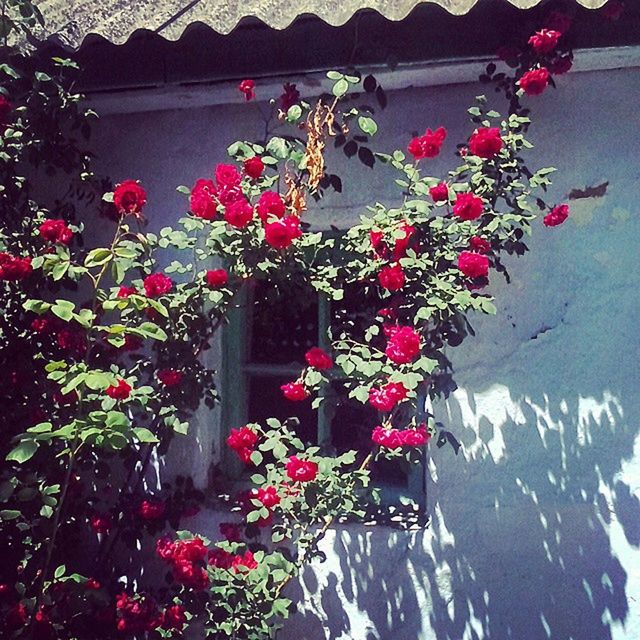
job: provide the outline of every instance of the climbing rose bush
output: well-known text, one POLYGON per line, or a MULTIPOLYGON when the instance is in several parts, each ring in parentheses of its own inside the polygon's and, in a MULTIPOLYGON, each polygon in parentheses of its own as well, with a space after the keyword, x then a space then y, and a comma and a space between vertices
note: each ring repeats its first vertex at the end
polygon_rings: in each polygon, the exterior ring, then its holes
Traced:
MULTIPOLYGON (((13 65, 0 68, 0 120, 4 126, 0 204, 4 212, 0 248, 3 353, 2 388, 13 411, 2 419, 6 463, 0 485, 5 508, 0 513, 1 534, 8 543, 0 574, 0 629, 7 637, 106 638, 176 637, 202 624, 208 637, 252 640, 270 637, 293 607, 285 587, 317 555, 322 537, 336 519, 361 518, 378 497, 369 471, 381 459, 420 465, 425 446, 458 442, 428 411, 429 402, 445 394, 453 382, 447 347, 465 339, 474 314, 497 312, 486 286, 505 269, 504 255, 524 253, 524 239, 534 226, 557 227, 570 215, 566 204, 547 205, 543 199, 552 169, 526 166, 528 117, 519 103, 546 90, 555 66, 570 58, 562 40, 567 27, 557 15, 530 37, 527 53, 504 53, 519 66, 514 78, 499 80, 510 101, 510 113, 503 117, 482 97, 467 111, 471 121, 458 145, 438 122, 414 123, 425 134, 401 142, 395 152, 375 154, 363 145, 358 156, 368 166, 385 165, 393 170, 398 192, 394 205, 371 204, 357 224, 338 237, 311 232, 304 218, 312 200, 342 182, 329 172, 329 147, 371 140, 378 129, 371 107, 359 108, 351 94, 379 86, 374 78, 331 71, 324 96, 309 102, 288 82, 266 118, 266 139, 232 143, 227 158, 211 159, 211 171, 177 190, 184 195, 184 216, 156 234, 145 231, 145 219, 155 217, 145 185, 128 175, 107 190, 90 172, 87 153, 63 142, 66 129, 85 125, 93 117, 70 91, 73 62, 60 60, 37 75, 29 58, 16 50, 13 65), (377 417, 366 446, 332 455, 324 447, 301 439, 296 419, 225 425, 226 443, 246 485, 229 497, 229 518, 214 541, 187 529, 205 497, 183 476, 153 489, 146 481, 153 459, 164 456, 174 440, 187 435, 189 418, 202 403, 211 408, 219 401, 215 375, 202 357, 249 288, 263 282, 280 290, 293 282, 330 304, 335 321, 321 344, 300 354, 300 374, 280 387, 284 400, 317 408, 336 401, 327 391, 339 387, 342 398, 373 408, 377 417), (44 160, 73 171, 88 193, 80 204, 62 203, 53 211, 28 197, 26 164, 44 160), (94 226, 99 211, 109 238, 97 246, 85 246, 84 224, 94 226), (43 119, 57 124, 61 147, 38 147, 43 119), (431 161, 438 156, 451 159, 451 171, 437 175, 431 161), (349 309, 348 300, 358 302, 357 319, 349 309), (289 134, 275 135, 272 131, 290 124, 289 134), (41 119, 43 109, 56 117, 41 119)), ((238 108, 250 109, 261 88, 250 78, 239 83, 238 108)))

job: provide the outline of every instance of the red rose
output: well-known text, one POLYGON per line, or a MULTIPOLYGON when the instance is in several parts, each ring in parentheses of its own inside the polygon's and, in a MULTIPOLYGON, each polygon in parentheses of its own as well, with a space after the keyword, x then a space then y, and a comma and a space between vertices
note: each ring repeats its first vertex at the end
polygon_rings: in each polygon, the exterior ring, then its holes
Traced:
POLYGON ((272 486, 268 486, 266 487, 257 489, 254 496, 262 505, 268 509, 271 509, 276 506, 280 503, 280 498, 277 491, 276 487, 272 486))
POLYGON ((139 293, 135 287, 129 287, 122 285, 119 289, 115 297, 122 298, 127 298, 131 295, 139 293))
POLYGON ((146 521, 150 521, 157 520, 163 517, 166 509, 166 505, 164 501, 157 499, 145 499, 139 504, 137 512, 140 518, 146 521))
POLYGON ((613 21, 617 21, 621 16, 624 11, 625 5, 621 0, 609 0, 609 2, 600 10, 603 16, 608 19, 613 21))
POLYGON ((13 109, 13 106, 4 95, 0 92, 0 125, 5 126, 9 119, 10 114, 13 109))
POLYGON ((333 360, 324 350, 318 347, 313 347, 306 352, 305 359, 309 366, 318 370, 325 370, 333 368, 333 360))
POLYGON ((478 237, 471 237, 469 243, 471 249, 479 253, 488 253, 491 249, 491 244, 486 240, 482 238, 478 237))
POLYGON ((382 231, 378 230, 371 230, 369 233, 370 241, 375 253, 381 256, 385 253, 386 249, 383 245, 383 239, 384 235, 382 231))
POLYGON ((146 203, 146 192, 142 186, 135 180, 126 180, 116 186, 113 196, 113 202, 118 212, 122 215, 132 214, 137 216, 141 213, 142 209, 146 203))
POLYGON ((71 230, 62 219, 47 219, 39 227, 40 236, 48 242, 64 244, 68 244, 73 237, 73 233, 71 230))
POLYGON ((31 329, 37 333, 42 334, 46 334, 55 327, 53 327, 54 324, 51 318, 43 317, 38 317, 33 320, 31 324, 31 329))
POLYGON ((241 184, 242 177, 239 171, 234 165, 226 164, 218 164, 215 169, 215 178, 219 187, 236 187, 241 184))
POLYGON ((163 615, 162 628, 166 630, 176 630, 181 631, 187 620, 185 613, 185 607, 179 604, 175 604, 166 608, 163 615))
POLYGON ((549 53, 555 49, 562 34, 559 31, 547 29, 542 29, 529 38, 528 42, 537 55, 543 55, 549 53))
POLYGON ((556 75, 561 75, 568 72, 572 67, 572 59, 570 55, 562 56, 552 63, 550 68, 552 73, 556 75))
POLYGON ((253 553, 249 549, 243 554, 234 556, 231 562, 231 567, 237 574, 240 567, 248 570, 252 570, 258 567, 258 564, 254 557, 253 553))
POLYGON ((92 529, 95 533, 101 534, 105 534, 109 532, 112 526, 113 522, 112 516, 108 512, 103 514, 95 514, 90 517, 90 525, 92 529))
POLYGON ((486 256, 478 253, 463 251, 458 258, 458 267, 465 276, 472 278, 484 277, 488 275, 489 265, 489 261, 486 256))
POLYGON ((190 210, 194 216, 207 220, 211 220, 215 218, 217 214, 217 203, 215 199, 217 191, 215 184, 212 180, 202 179, 198 179, 193 186, 190 197, 190 210))
POLYGON ((441 147, 447 135, 446 129, 440 127, 434 133, 428 128, 423 136, 413 138, 408 146, 408 151, 418 160, 425 158, 432 158, 436 156, 440 153, 441 147))
POLYGON ((13 281, 19 281, 24 279, 32 273, 31 257, 17 257, 5 252, 0 252, 0 280, 13 281))
POLYGON ((312 481, 316 478, 318 471, 318 465, 311 461, 300 460, 297 456, 291 456, 285 465, 287 476, 293 481, 305 482, 312 481))
POLYGON ((224 213, 224 217, 227 223, 236 228, 244 228, 249 224, 253 217, 253 210, 247 199, 243 197, 226 205, 224 213))
POLYGON ((572 21, 571 17, 564 13, 559 11, 552 11, 546 21, 546 28, 552 30, 557 31, 563 34, 571 27, 572 21))
POLYGON ((371 388, 369 392, 369 402, 376 410, 383 412, 389 412, 400 402, 404 400, 407 396, 408 391, 402 382, 390 382, 380 388, 371 388))
POLYGON ((424 425, 421 425, 415 429, 410 429, 400 430, 378 426, 372 431, 372 441, 382 447, 389 449, 397 449, 406 446, 420 446, 426 444, 430 437, 424 425))
POLYGON ((119 379, 116 385, 110 385, 105 391, 108 396, 113 399, 118 400, 123 400, 128 398, 132 389, 132 388, 124 379, 119 379))
POLYGON ((383 267, 378 275, 379 282, 382 287, 390 291, 396 291, 402 288, 405 283, 405 276, 402 267, 398 264, 383 267))
POLYGON ((171 279, 163 273, 155 273, 144 278, 143 283, 145 291, 147 297, 153 298, 161 296, 171 291, 173 284, 171 279))
POLYGON ((277 249, 284 249, 291 245, 294 240, 302 235, 299 225, 299 218, 293 215, 289 215, 281 219, 270 222, 265 225, 265 241, 271 246, 277 249))
POLYGON ((89 578, 85 584, 86 588, 92 590, 98 590, 102 587, 99 581, 93 578, 89 578))
POLYGON ((404 257, 409 246, 412 237, 416 230, 413 226, 409 225, 406 220, 402 222, 398 230, 404 232, 404 235, 395 239, 392 255, 392 260, 398 260, 403 257, 404 257))
POLYGON ((299 103, 300 99, 300 93, 297 89, 295 84, 291 83, 283 83, 283 92, 280 97, 280 107, 283 112, 287 113, 290 107, 294 105, 299 103))
POLYGON ((302 383, 298 382, 292 382, 284 384, 280 387, 282 391, 285 398, 291 401, 302 401, 306 399, 309 394, 302 383))
POLYGON ((265 166, 262 160, 259 156, 255 156, 246 160, 245 160, 243 165, 244 171, 250 178, 254 179, 258 179, 262 174, 264 170, 265 166))
POLYGON ((463 193, 458 193, 453 208, 453 214, 462 219, 467 221, 476 219, 482 215, 483 211, 483 202, 481 198, 472 193, 467 192, 463 193))
POLYGON ((250 79, 245 79, 240 82, 238 86, 239 91, 244 94, 246 102, 256 98, 255 91, 255 82, 250 79))
POLYGON ((480 127, 470 136, 468 148, 472 154, 485 159, 491 159, 502 149, 503 143, 500 133, 500 128, 490 128, 480 127))
POLYGON ((240 429, 231 429, 231 432, 226 441, 228 446, 233 450, 234 450, 241 460, 246 464, 250 462, 250 457, 258 440, 258 436, 253 430, 246 426, 245 426, 240 429))
POLYGON ((266 191, 261 194, 256 208, 258 215, 263 223, 267 223, 269 217, 280 218, 284 216, 286 209, 284 201, 278 193, 271 191, 266 191))
POLYGON ((429 193, 434 202, 448 201, 449 195, 449 190, 448 185, 444 182, 442 182, 437 185, 429 189, 429 193))
POLYGON ((561 204, 554 207, 543 219, 543 223, 548 227, 557 226, 563 223, 567 218, 569 214, 569 209, 567 204, 561 204))
POLYGON ((183 381, 184 374, 180 371, 174 369, 168 368, 167 369, 159 370, 156 375, 162 384, 166 387, 171 387, 179 385, 183 381))
POLYGON ((413 361, 420 351, 421 347, 421 340, 419 335, 415 330, 408 326, 398 326, 389 330, 389 338, 385 352, 388 358, 393 362, 397 364, 405 364, 413 361))
POLYGON ((222 287, 227 284, 228 280, 228 274, 226 270, 222 269, 216 269, 214 270, 208 270, 206 273, 206 281, 208 286, 214 288, 218 288, 222 287))
POLYGON ((544 67, 541 68, 529 70, 522 76, 518 82, 518 84, 527 95, 538 95, 544 92, 548 84, 549 78, 549 71, 544 67))

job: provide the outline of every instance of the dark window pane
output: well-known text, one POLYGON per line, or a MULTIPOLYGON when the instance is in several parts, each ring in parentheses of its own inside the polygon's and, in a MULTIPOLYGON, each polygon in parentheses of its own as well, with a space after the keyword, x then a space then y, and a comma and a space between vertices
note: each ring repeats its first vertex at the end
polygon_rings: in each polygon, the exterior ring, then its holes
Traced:
POLYGON ((318 304, 317 295, 292 283, 288 283, 277 288, 258 283, 254 290, 253 303, 253 313, 250 322, 250 338, 249 361, 253 363, 277 364, 304 363, 304 353, 318 343, 318 304))
POLYGON ((297 435, 305 442, 317 443, 317 413, 311 407, 311 398, 300 402, 287 401, 283 396, 280 386, 285 383, 291 381, 291 377, 265 376, 258 376, 250 375, 248 382, 248 421, 264 424, 267 418, 276 418, 281 421, 290 417, 297 417, 300 421, 300 425, 296 430, 297 435))

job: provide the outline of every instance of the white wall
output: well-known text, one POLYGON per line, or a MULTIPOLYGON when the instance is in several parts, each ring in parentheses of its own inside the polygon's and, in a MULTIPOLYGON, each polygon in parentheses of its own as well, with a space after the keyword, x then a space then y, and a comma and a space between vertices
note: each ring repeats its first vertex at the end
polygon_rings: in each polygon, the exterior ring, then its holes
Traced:
MULTIPOLYGON (((403 532, 384 528, 353 527, 330 533, 323 544, 329 560, 307 571, 292 595, 305 597, 301 609, 278 637, 282 639, 436 640, 636 640, 640 635, 640 399, 638 394, 640 297, 638 282, 640 207, 638 107, 640 76, 638 69, 572 74, 559 80, 560 89, 531 100, 536 122, 531 132, 536 163, 559 167, 553 194, 560 202, 572 188, 609 182, 606 196, 572 202, 572 216, 564 226, 549 230, 538 224, 528 256, 510 261, 513 283, 507 287, 496 274, 490 287, 497 297, 498 317, 476 320, 477 337, 450 352, 460 390, 436 408, 440 417, 464 444, 464 454, 456 457, 449 448, 431 450, 428 502, 433 524, 426 530, 403 532)), ((97 129, 99 164, 114 179, 141 178, 149 193, 148 213, 153 227, 171 223, 184 209, 184 200, 173 189, 210 173, 232 140, 261 134, 253 104, 104 117, 97 129)), ((461 126, 468 102, 484 89, 474 84, 395 91, 380 123, 384 135, 376 142, 379 151, 405 145, 413 131, 444 124, 451 134, 442 157, 433 162, 434 170, 445 170, 455 143, 470 132, 461 126)), ((309 216, 314 222, 348 224, 371 200, 395 201, 394 185, 354 162, 339 157, 335 171, 344 176, 345 197, 330 197, 309 216)), ((197 482, 205 482, 211 445, 220 450, 215 420, 203 413, 196 422, 189 445, 178 456, 181 473, 190 465, 197 482)), ((200 513, 192 527, 215 536, 215 514, 200 513)))

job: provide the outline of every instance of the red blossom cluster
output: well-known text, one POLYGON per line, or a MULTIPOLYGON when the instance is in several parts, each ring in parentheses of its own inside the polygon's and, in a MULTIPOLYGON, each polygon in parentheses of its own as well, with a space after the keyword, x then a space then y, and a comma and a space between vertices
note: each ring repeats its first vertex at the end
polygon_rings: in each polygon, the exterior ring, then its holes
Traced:
POLYGON ((420 425, 415 429, 407 429, 401 430, 379 426, 375 427, 372 433, 372 441, 379 446, 389 449, 397 449, 406 446, 413 446, 413 447, 425 445, 430 438, 430 434, 426 429, 426 425, 420 425))
POLYGON ((490 128, 482 127, 475 130, 469 140, 468 149, 474 155, 486 159, 490 159, 499 153, 502 148, 503 144, 499 128, 495 127, 490 128))
POLYGON ((169 368, 160 370, 156 373, 157 377, 162 384, 166 387, 173 387, 179 385, 182 381, 185 375, 180 371, 176 370, 172 368, 169 368))
POLYGON ((428 127, 423 136, 415 137, 411 140, 407 148, 410 154, 417 160, 436 157, 440 152, 443 143, 448 133, 444 127, 439 127, 437 130, 432 132, 428 127))
POLYGON ((544 225, 549 227, 561 225, 568 217, 569 213, 569 206, 565 204, 561 204, 554 207, 543 219, 544 225))
POLYGON ((290 456, 285 466, 287 476, 293 481, 300 482, 307 482, 312 481, 316 478, 318 471, 318 466, 315 462, 298 458, 298 456, 290 456))
POLYGON ((166 504, 163 500, 155 498, 149 498, 141 501, 138 506, 137 513, 140 518, 145 521, 153 521, 161 519, 164 515, 166 510, 166 504))
POLYGON ((154 298, 161 296, 170 292, 173 287, 172 279, 163 273, 159 272, 146 276, 143 281, 143 286, 147 297, 154 298))
POLYGON ((303 383, 299 381, 293 381, 295 382, 284 383, 280 388, 285 398, 291 401, 300 402, 298 401, 303 401, 309 397, 309 391, 305 387, 303 383))
POLYGON ((319 370, 327 370, 333 368, 333 360, 324 350, 318 347, 313 347, 307 351, 305 355, 305 359, 308 365, 313 368, 319 370))
POLYGON ((489 263, 487 256, 476 252, 463 251, 458 258, 458 268, 466 277, 473 278, 485 277, 488 275, 489 263))
POLYGON ((377 257, 395 261, 399 260, 406 255, 406 252, 409 247, 412 237, 416 231, 416 228, 412 226, 405 220, 403 220, 396 231, 403 234, 396 238, 395 230, 393 234, 393 243, 391 247, 385 239, 385 235, 383 231, 379 230, 374 230, 370 231, 369 236, 371 244, 377 257))
POLYGON ((449 197, 449 188, 446 182, 440 182, 439 184, 429 189, 429 193, 434 202, 443 202, 448 201, 449 197))
POLYGON ((407 397, 408 391, 402 382, 389 382, 380 388, 372 387, 369 391, 369 403, 377 410, 383 412, 390 412, 398 403, 403 401, 407 397))
POLYGON ((405 274, 400 264, 396 263, 396 264, 386 266, 382 268, 378 274, 378 280, 380 285, 384 288, 390 291, 399 291, 405 284, 405 274))
POLYGON ((118 631, 122 633, 143 633, 147 631, 152 631, 160 627, 163 621, 163 615, 154 599, 149 596, 142 596, 132 597, 125 593, 123 593, 116 597, 117 627, 118 631))
POLYGON ((213 270, 208 270, 205 275, 205 278, 208 286, 215 289, 220 288, 226 285, 228 281, 228 274, 226 270, 222 269, 217 269, 213 270))
POLYGON ((245 464, 249 463, 251 455, 258 440, 258 434, 247 426, 245 426, 238 429, 231 429, 231 433, 226 440, 227 444, 238 456, 245 464))
POLYGON ((388 340, 385 353, 390 360, 396 364, 406 364, 412 362, 420 352, 421 346, 421 340, 419 334, 412 328, 408 326, 385 326, 384 330, 388 340))
POLYGON ((246 101, 250 101, 256 98, 255 89, 255 81, 251 79, 245 79, 240 82, 238 86, 238 90, 244 95, 246 101))
POLYGON ((195 590, 205 589, 209 584, 209 579, 204 565, 209 551, 201 538, 197 537, 191 539, 173 541, 166 535, 156 542, 156 552, 163 560, 170 564, 175 580, 181 584, 195 590))
POLYGON ((233 554, 221 549, 212 549, 208 555, 208 564, 213 567, 226 570, 232 570, 236 573, 244 571, 250 571, 258 567, 258 563, 255 559, 252 551, 247 550, 242 554, 233 554))
POLYGON ((129 385, 124 379, 119 379, 116 385, 111 385, 106 389, 105 393, 111 398, 117 400, 124 400, 128 398, 132 389, 131 385, 129 385))
POLYGON ((126 180, 115 187, 113 195, 113 201, 117 210, 120 215, 132 215, 139 217, 146 202, 147 196, 145 189, 140 185, 138 181, 132 180, 126 180))
POLYGON ((73 232, 62 219, 48 219, 39 225, 39 232, 41 237, 48 242, 68 245, 73 236, 73 232))
POLYGON ((483 200, 478 196, 470 192, 457 193, 455 204, 453 206, 453 214, 463 220, 467 221, 477 219, 482 215, 484 208, 483 200))
POLYGON ((11 281, 19 281, 24 279, 32 273, 31 257, 18 257, 6 252, 0 252, 0 280, 11 281))

